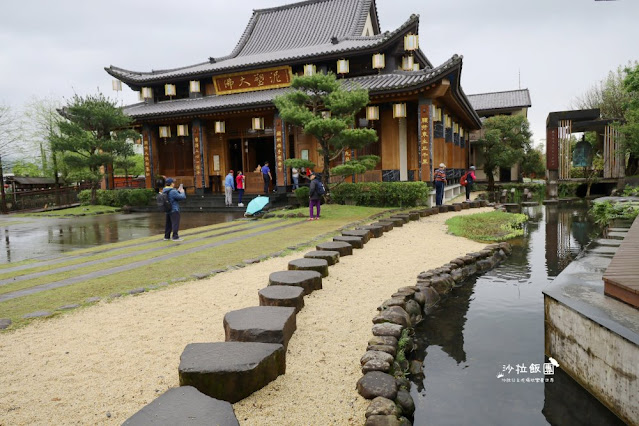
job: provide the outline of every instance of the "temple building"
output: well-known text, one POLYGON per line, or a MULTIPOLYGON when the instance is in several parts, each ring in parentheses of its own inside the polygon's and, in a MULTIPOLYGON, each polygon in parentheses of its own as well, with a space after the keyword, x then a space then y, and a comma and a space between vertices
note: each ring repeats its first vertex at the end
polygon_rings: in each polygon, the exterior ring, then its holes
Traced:
POLYGON ((147 187, 152 187, 156 177, 162 175, 174 177, 192 193, 216 192, 228 170, 243 170, 247 176, 247 192, 262 193, 263 183, 256 167, 269 161, 277 191, 291 189, 291 175, 282 162, 288 158, 305 158, 315 163, 320 171, 324 168, 316 140, 281 119, 273 102, 275 97, 287 92, 294 76, 333 72, 346 87, 361 87, 369 90, 370 104, 357 116, 356 125, 376 129, 380 140, 358 151, 346 150, 342 162, 369 153, 382 158, 376 169, 354 177, 355 181, 432 181, 433 168, 443 162, 448 166, 451 183, 460 177, 469 160, 469 139, 471 131, 481 129, 480 119, 461 87, 462 56, 455 55, 435 68, 420 48, 418 15, 411 15, 404 24, 392 31, 381 32, 375 0, 309 0, 272 8, 255 10, 235 48, 227 56, 212 58, 198 64, 160 71, 132 71, 113 66, 105 68, 107 72, 139 93, 141 102, 124 108, 126 113, 133 118, 142 135, 147 187))

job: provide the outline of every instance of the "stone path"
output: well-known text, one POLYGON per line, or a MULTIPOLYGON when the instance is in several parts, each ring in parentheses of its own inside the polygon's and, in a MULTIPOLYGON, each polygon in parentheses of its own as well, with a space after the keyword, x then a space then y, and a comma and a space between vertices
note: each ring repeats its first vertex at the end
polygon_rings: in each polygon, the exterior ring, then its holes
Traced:
MULTIPOLYGON (((268 229, 229 239, 184 250, 179 253, 171 253, 132 263, 86 274, 58 281, 32 287, 0 295, 0 302, 8 300, 74 284, 88 280, 114 274, 149 265, 165 260, 197 252, 203 249, 212 248, 252 238, 256 236, 273 232, 301 224, 305 222, 297 222, 268 229)), ((78 268, 87 264, 74 265, 78 268)), ((159 248, 164 250, 164 247, 159 248)))

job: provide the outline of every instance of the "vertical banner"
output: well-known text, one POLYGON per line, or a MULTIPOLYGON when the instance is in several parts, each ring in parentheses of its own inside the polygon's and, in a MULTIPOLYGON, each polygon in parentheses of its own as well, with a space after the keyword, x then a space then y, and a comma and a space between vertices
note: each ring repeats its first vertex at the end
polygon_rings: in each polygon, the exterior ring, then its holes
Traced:
POLYGON ((421 181, 429 182, 431 180, 430 165, 430 133, 431 129, 430 110, 430 105, 426 104, 419 105, 419 141, 421 181))
POLYGON ((553 128, 551 129, 547 129, 546 152, 547 154, 547 169, 556 171, 559 167, 558 148, 558 128, 553 128))
POLYGON ((200 128, 199 124, 193 124, 192 128, 193 142, 193 162, 195 174, 195 188, 199 189, 203 188, 203 183, 201 147, 201 141, 200 128))
POLYGON ((143 150, 144 160, 145 180, 145 184, 146 188, 153 188, 154 184, 152 175, 151 170, 151 162, 150 158, 151 154, 150 149, 150 133, 148 129, 144 129, 142 133, 143 150))
POLYGON ((275 185, 279 187, 281 186, 285 186, 286 182, 284 174, 284 147, 283 126, 283 122, 281 118, 277 117, 275 119, 275 147, 276 167, 277 173, 275 185))

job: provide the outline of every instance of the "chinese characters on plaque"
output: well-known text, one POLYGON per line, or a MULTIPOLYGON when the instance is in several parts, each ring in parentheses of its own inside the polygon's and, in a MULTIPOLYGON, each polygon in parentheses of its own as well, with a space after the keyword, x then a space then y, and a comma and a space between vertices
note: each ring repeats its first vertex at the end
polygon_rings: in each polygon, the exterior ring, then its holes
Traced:
POLYGON ((144 132, 142 136, 143 142, 144 164, 146 181, 150 183, 152 181, 151 170, 150 154, 149 147, 149 136, 148 132, 144 132))
POLYGON ((199 139, 200 130, 198 126, 193 126, 193 152, 194 158, 195 180, 195 184, 196 188, 202 188, 202 172, 200 150, 200 137, 199 139))
MULTIPOLYGON (((275 122, 275 133, 276 155, 276 161, 277 177, 278 181, 283 178, 284 167, 283 163, 284 159, 283 138, 283 130, 282 120, 278 118, 275 122)), ((277 183, 280 185, 284 185, 283 180, 277 183)))
POLYGON ((285 87, 291 85, 292 73, 290 66, 279 67, 247 72, 229 74, 213 77, 213 81, 217 95, 221 95, 244 92, 285 87))
POLYGON ((429 166, 430 139, 430 129, 429 106, 427 105, 422 105, 420 108, 420 128, 421 150, 421 162, 422 166, 429 166))

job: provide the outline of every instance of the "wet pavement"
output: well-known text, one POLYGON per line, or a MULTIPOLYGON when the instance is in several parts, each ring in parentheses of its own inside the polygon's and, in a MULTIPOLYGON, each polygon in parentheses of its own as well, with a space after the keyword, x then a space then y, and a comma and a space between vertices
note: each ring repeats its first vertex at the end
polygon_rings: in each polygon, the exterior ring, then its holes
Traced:
MULTIPOLYGON (((86 248, 155 235, 163 236, 165 216, 161 213, 133 213, 131 214, 114 214, 65 218, 35 217, 20 217, 2 216, 0 220, 0 234, 3 246, 0 252, 0 263, 11 263, 25 260, 46 258, 81 248, 86 248)), ((181 230, 231 221, 242 216, 242 212, 229 212, 227 213, 182 213, 180 226, 181 230)))

